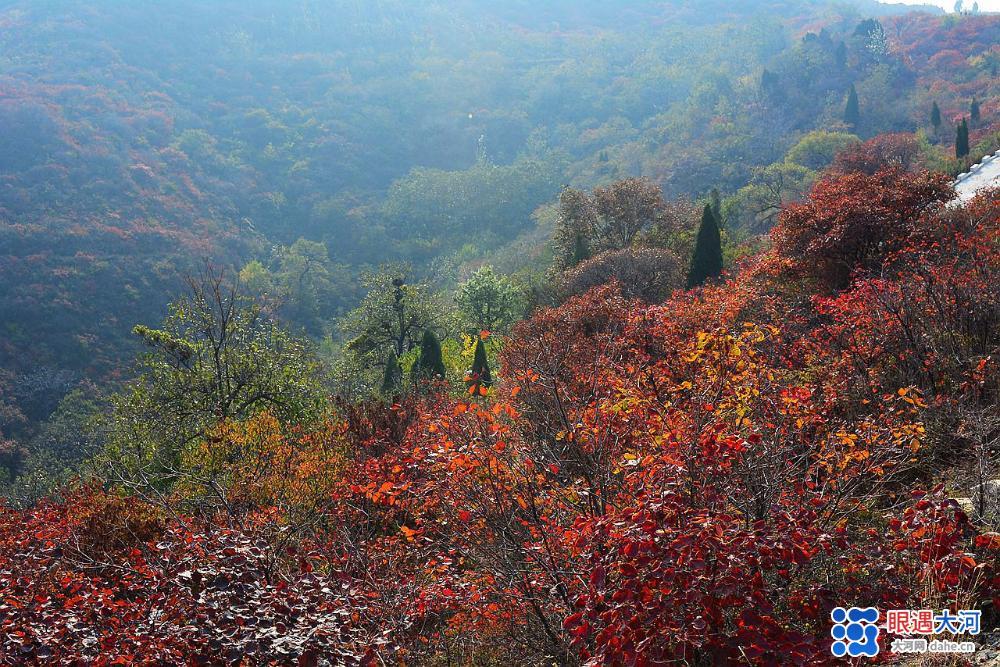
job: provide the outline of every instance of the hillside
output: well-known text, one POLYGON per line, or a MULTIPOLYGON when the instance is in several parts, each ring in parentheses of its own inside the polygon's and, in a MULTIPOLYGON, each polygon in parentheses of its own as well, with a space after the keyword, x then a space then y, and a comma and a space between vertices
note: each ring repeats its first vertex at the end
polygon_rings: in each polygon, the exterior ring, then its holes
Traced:
MULTIPOLYGON (((750 180, 752 167, 778 161, 805 131, 838 125, 846 87, 856 80, 866 109, 859 134, 921 128, 932 93, 950 118, 975 94, 993 101, 987 70, 998 27, 994 18, 910 16, 888 22, 888 52, 873 53, 854 33, 862 14, 822 3, 633 3, 628 11, 611 13, 600 3, 456 3, 452 6, 340 2, 317 7, 310 3, 131 3, 124 7, 52 1, 9 3, 0 15, 0 83, 2 260, 0 264, 0 309, 4 322, 0 366, 21 373, 37 367, 95 377, 119 368, 130 352, 128 332, 134 322, 158 319, 180 276, 210 259, 224 265, 273 260, 272 246, 303 238, 323 242, 337 273, 323 312, 314 313, 311 329, 318 336, 359 300, 358 269, 392 260, 423 265, 442 259, 445 282, 461 276, 463 265, 533 230, 535 208, 553 200, 564 182, 583 187, 630 175, 649 175, 671 196, 735 191, 750 180), (842 39, 849 55, 843 67, 829 66, 842 39), (778 73, 777 87, 761 91, 763 69, 778 73), (802 42, 804 31, 822 29, 821 39, 802 42)), ((998 110, 989 101, 983 115, 991 123, 998 110)))
MULTIPOLYGON (((1000 216, 995 191, 955 209, 947 175, 902 171, 890 157, 875 173, 829 173, 801 203, 787 207, 770 237, 771 248, 751 256, 725 280, 650 305, 624 298, 614 285, 597 288, 518 324, 498 359, 502 381, 457 394, 440 381, 397 392, 390 400, 337 405, 335 416, 321 417, 308 406, 310 368, 272 331, 257 339, 251 310, 227 326, 248 348, 227 353, 226 367, 239 370, 250 352, 267 361, 233 403, 203 385, 215 338, 183 326, 216 306, 183 300, 161 333, 146 332, 155 350, 144 362, 146 372, 116 404, 110 443, 101 458, 108 491, 96 480, 54 500, 0 514, 0 656, 43 664, 93 660, 155 663, 252 661, 261 664, 633 664, 831 664, 830 610, 836 606, 973 611, 978 622, 943 634, 994 646, 1000 591, 1000 521, 995 496, 975 493, 994 474, 1000 344, 1000 216), (232 410, 244 397, 269 393, 270 399, 242 413, 232 410)), ((894 628, 868 643, 867 655, 888 654, 894 628)))
POLYGON ((996 664, 1000 646, 1000 186, 1000 16, 905 9, 868 0, 502 0, 170 0, 11 0, 0 7, 0 665, 558 665, 567 667, 693 665, 996 664))

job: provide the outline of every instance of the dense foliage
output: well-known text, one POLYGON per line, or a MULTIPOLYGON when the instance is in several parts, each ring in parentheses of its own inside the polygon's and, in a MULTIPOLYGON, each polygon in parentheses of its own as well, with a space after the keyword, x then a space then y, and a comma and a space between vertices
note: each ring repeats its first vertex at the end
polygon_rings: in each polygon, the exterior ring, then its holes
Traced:
MULTIPOLYGON (((339 403, 335 415, 283 420, 266 405, 244 415, 229 413, 180 457, 175 481, 153 494, 83 486, 59 501, 5 513, 0 530, 0 638, 6 660, 174 661, 188 659, 312 664, 320 657, 369 665, 376 661, 633 664, 726 662, 824 664, 829 656, 828 609, 839 603, 886 608, 985 608, 1000 604, 1000 537, 997 516, 958 505, 938 482, 942 455, 958 470, 996 436, 1000 341, 1000 212, 994 191, 963 207, 945 207, 950 191, 935 175, 902 173, 897 165, 875 173, 829 174, 802 203, 783 212, 771 247, 748 257, 727 281, 676 294, 659 306, 627 299, 613 286, 598 287, 518 324, 501 352, 501 380, 461 394, 433 384, 384 402, 339 403), (799 239, 849 267, 826 282, 817 279, 827 265, 801 253, 799 239), (849 227, 857 205, 877 200, 881 214, 862 228, 849 227)), ((952 479, 952 488, 969 489, 976 479, 952 479)))
POLYGON ((1000 628, 1000 188, 958 202, 952 177, 1000 145, 1000 20, 991 16, 900 13, 870 2, 682 0, 415 3, 398 0, 77 3, 12 1, 0 13, 0 496, 0 664, 436 664, 687 665, 829 663, 831 607, 981 609, 986 633, 1000 628))

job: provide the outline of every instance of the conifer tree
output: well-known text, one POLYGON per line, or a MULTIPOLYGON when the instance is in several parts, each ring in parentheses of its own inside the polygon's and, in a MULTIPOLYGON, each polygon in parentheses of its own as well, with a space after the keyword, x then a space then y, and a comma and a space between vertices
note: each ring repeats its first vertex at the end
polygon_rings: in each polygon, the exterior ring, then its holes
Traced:
POLYGON ((852 129, 856 127, 860 120, 860 110, 857 92, 854 83, 850 88, 845 108, 844 116, 844 120, 852 129))
POLYGON ((973 125, 975 126, 979 124, 981 118, 980 107, 978 100, 974 97, 971 103, 970 108, 970 119, 973 125))
POLYGON ((722 202, 720 193, 717 188, 713 188, 710 193, 710 197, 709 202, 712 208, 713 214, 715 215, 717 224, 720 229, 724 227, 724 222, 722 208, 722 202))
POLYGON ((485 394, 485 389, 488 389, 492 384, 492 377, 486 353, 484 340, 481 336, 477 341, 474 352, 474 358, 472 367, 469 376, 470 394, 485 394))
POLYGON ((419 357, 414 364, 412 371, 413 378, 415 382, 430 380, 444 379, 446 374, 440 342, 435 334, 430 329, 426 329, 421 340, 419 357))
POLYGON ((847 48, 844 41, 840 41, 836 48, 835 57, 836 63, 839 69, 843 69, 847 66, 848 58, 847 48))
POLYGON ((936 101, 933 104, 931 112, 931 123, 934 128, 936 133, 939 130, 942 123, 942 119, 940 109, 936 101))
POLYGON ((381 388, 383 395, 389 396, 397 392, 402 382, 402 369, 399 364, 398 358, 394 350, 391 350, 387 359, 381 388))
POLYGON ((701 285, 707 280, 721 275, 723 264, 721 237, 716 217, 710 204, 706 204, 698 234, 687 283, 689 289, 701 285))
POLYGON ((956 158, 961 159, 967 157, 970 151, 969 146, 969 134, 967 121, 964 117, 957 127, 955 152, 956 158))

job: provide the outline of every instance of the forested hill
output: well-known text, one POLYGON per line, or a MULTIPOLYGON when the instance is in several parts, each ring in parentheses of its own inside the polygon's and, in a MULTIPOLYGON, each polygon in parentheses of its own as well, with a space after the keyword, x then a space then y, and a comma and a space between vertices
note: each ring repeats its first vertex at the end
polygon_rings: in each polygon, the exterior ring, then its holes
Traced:
POLYGON ((922 641, 986 665, 1000 644, 1000 189, 955 188, 955 177, 1000 148, 1000 16, 909 12, 863 0, 438 0, 89 0, 8 0, 0 5, 0 664, 516 665, 823 665, 856 651, 891 664, 922 641))
MULTIPOLYGON (((966 110, 971 94, 988 100, 1000 31, 997 18, 912 15, 862 23, 879 5, 818 2, 632 2, 626 11, 604 2, 277 2, 80 2, 34 0, 5 3, 0 22, 0 367, 13 373, 104 374, 130 357, 128 331, 138 321, 158 321, 182 274, 208 260, 239 267, 255 259, 271 270, 291 255, 325 264, 329 282, 322 296, 299 308, 298 323, 317 338, 336 330, 333 322, 360 299, 359 271, 386 261, 407 261, 447 282, 520 236, 544 256, 549 222, 544 210, 564 185, 589 186, 636 174, 654 178, 669 197, 702 195, 714 187, 728 196, 752 180, 754 167, 782 162, 788 149, 812 129, 844 130, 843 107, 848 88, 855 83, 863 111, 853 132, 863 137, 886 131, 913 131, 925 126, 932 97, 944 109, 946 125, 966 110)), ((994 119, 997 110, 984 102, 983 118, 994 119)))

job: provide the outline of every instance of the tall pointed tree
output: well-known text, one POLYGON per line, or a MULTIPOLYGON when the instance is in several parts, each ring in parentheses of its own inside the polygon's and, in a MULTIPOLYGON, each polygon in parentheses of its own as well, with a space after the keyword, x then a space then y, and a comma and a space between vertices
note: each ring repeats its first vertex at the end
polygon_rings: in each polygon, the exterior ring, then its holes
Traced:
POLYGON ((440 342, 436 335, 430 329, 426 329, 421 340, 419 357, 414 364, 411 372, 415 382, 444 379, 446 374, 440 342))
POLYGON ((715 215, 710 204, 706 204, 703 213, 688 277, 687 285, 689 289, 703 284, 708 280, 720 276, 723 268, 723 261, 720 232, 715 215))
POLYGON ((474 352, 474 358, 472 367, 468 377, 469 393, 475 395, 485 395, 486 391, 492 384, 492 377, 486 353, 484 340, 481 336, 477 340, 474 352))
POLYGON ((848 59, 848 53, 846 44, 844 41, 840 41, 836 48, 835 55, 835 59, 838 69, 842 70, 847 67, 848 59))
POLYGON ((713 188, 710 193, 709 203, 716 218, 716 222, 720 229, 725 226, 723 217, 721 196, 718 188, 713 188))
POLYGON ((964 117, 957 127, 955 150, 956 158, 961 159, 967 157, 970 151, 969 144, 969 133, 967 121, 964 117))
POLYGON ((394 350, 391 350, 387 359, 381 388, 383 395, 390 396, 397 393, 402 383, 402 370, 394 350))
POLYGON ((974 97, 971 103, 970 108, 970 120, 974 126, 978 125, 981 119, 980 105, 976 97, 974 97))
POLYGON ((844 120, 852 129, 856 128, 860 120, 860 109, 858 97, 855 85, 852 84, 849 91, 844 113, 844 120))
POLYGON ((941 114, 940 109, 936 101, 933 104, 931 112, 931 123, 936 133, 939 131, 942 123, 942 118, 941 114))

